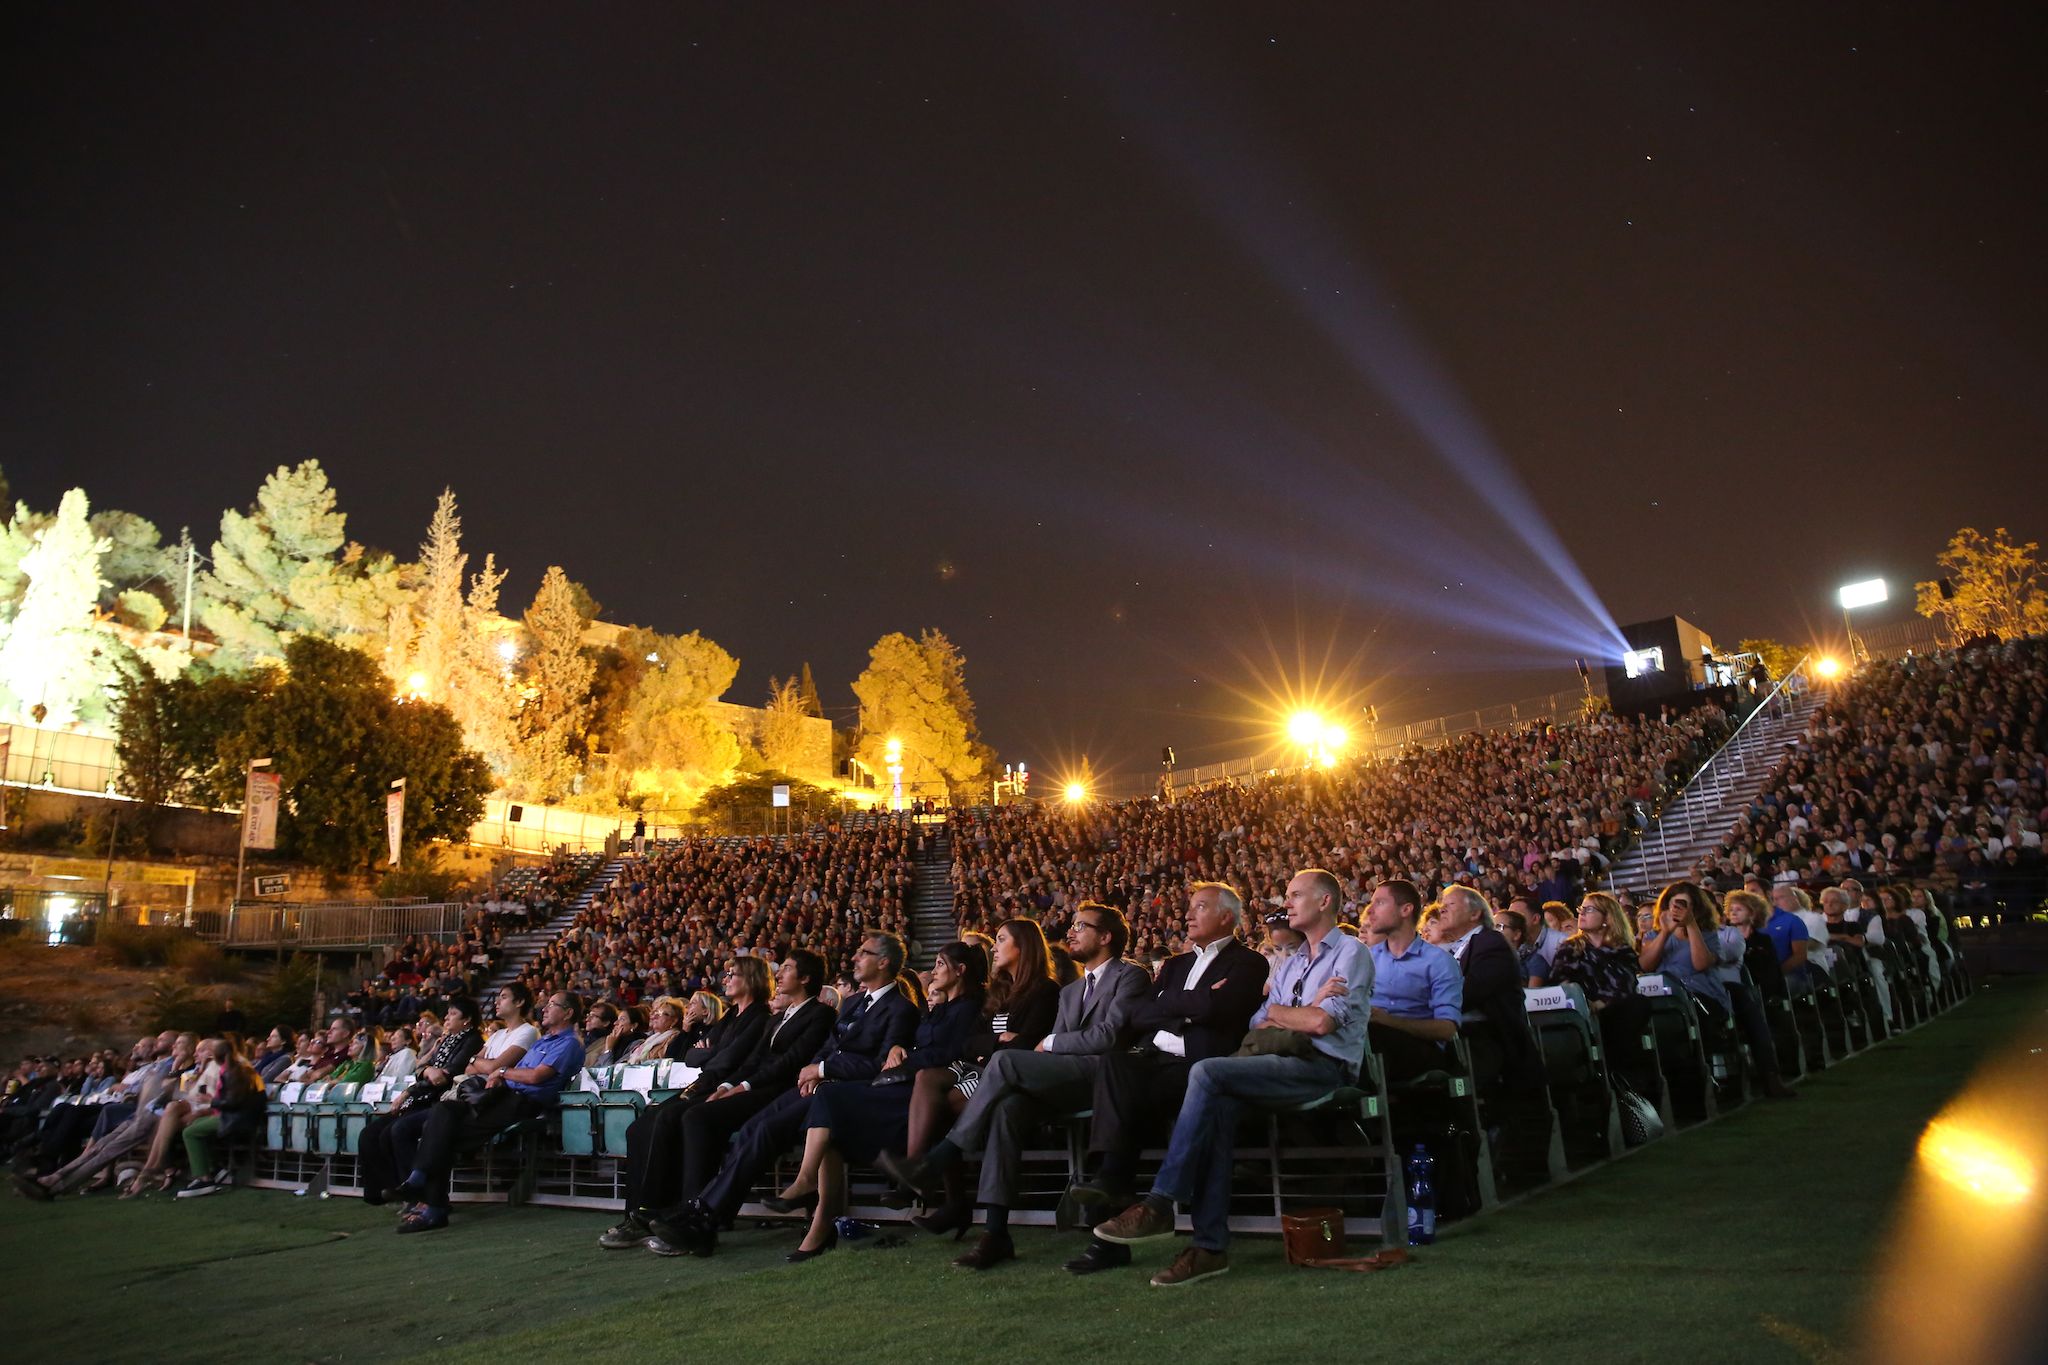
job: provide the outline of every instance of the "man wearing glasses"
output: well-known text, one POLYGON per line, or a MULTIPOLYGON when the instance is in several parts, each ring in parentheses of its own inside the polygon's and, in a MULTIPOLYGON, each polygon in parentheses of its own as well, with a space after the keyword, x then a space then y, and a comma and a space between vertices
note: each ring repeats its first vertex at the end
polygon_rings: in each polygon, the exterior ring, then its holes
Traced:
POLYGON ((1097 1241, 1126 1246, 1174 1234, 1174 1205, 1189 1206, 1194 1229, 1192 1241, 1150 1284, 1161 1288, 1190 1284, 1227 1271, 1228 1213, 1235 1136, 1242 1109, 1291 1106, 1319 1098, 1355 1080, 1363 1064, 1375 972, 1374 958, 1362 941, 1336 930, 1343 888, 1330 872, 1311 868, 1295 874, 1286 891, 1289 924, 1304 936, 1303 946, 1277 967, 1265 1002, 1252 1017, 1252 1038, 1269 1029, 1294 1035, 1259 1048, 1257 1054, 1214 1057, 1195 1063, 1164 1162, 1147 1197, 1093 1231, 1097 1241))
MULTIPOLYGON (((852 959, 857 991, 842 1005, 832 1033, 811 1062, 797 1073, 794 1087, 776 1096, 739 1127, 723 1165, 698 1196, 653 1221, 649 1248, 665 1255, 679 1251, 698 1256, 714 1255, 718 1226, 737 1214, 749 1191, 777 1157, 791 1148, 802 1137, 812 1095, 825 1082, 870 1081, 880 1072, 882 1059, 896 1046, 910 1047, 919 1021, 919 1008, 895 986, 906 955, 902 940, 892 932, 869 935, 852 959)), ((708 1121, 725 1105, 740 1101, 713 1099, 694 1112, 708 1121)))
POLYGON ((543 1034, 514 1065, 493 1072, 475 1103, 447 1099, 436 1103, 415 1151, 415 1168, 400 1185, 386 1193, 386 1201, 414 1204, 396 1230, 402 1234, 438 1230, 449 1223, 449 1179, 456 1157, 523 1119, 537 1116, 554 1107, 562 1089, 584 1067, 584 1047, 573 1026, 584 1009, 580 998, 568 992, 553 992, 546 1002, 542 1018, 543 1034))
POLYGON ((1060 990, 1053 1029, 1034 1050, 1006 1049, 994 1053, 975 1092, 952 1129, 922 1160, 884 1154, 877 1164, 900 1183, 936 1203, 943 1187, 946 1200, 941 1219, 960 1227, 972 1218, 953 1172, 963 1157, 985 1148, 977 1201, 985 1211, 983 1237, 953 1264, 979 1271, 1016 1258, 1006 1221, 1017 1191, 1022 1152, 1034 1128, 1046 1117, 1088 1108, 1103 1055, 1114 1046, 1131 1006, 1149 992, 1151 981, 1145 969, 1121 959, 1130 931, 1121 911, 1084 901, 1073 916, 1064 939, 1080 975, 1060 990))

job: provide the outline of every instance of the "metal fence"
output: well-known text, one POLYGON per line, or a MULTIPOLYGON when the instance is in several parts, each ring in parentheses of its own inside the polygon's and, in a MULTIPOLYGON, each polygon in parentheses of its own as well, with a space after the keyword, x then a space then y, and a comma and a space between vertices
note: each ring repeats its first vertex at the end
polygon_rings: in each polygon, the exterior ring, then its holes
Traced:
POLYGON ((239 903, 225 910, 195 912, 191 926, 200 937, 228 948, 367 948, 419 935, 449 942, 456 938, 475 908, 461 903, 429 903, 413 901, 289 903, 239 903))

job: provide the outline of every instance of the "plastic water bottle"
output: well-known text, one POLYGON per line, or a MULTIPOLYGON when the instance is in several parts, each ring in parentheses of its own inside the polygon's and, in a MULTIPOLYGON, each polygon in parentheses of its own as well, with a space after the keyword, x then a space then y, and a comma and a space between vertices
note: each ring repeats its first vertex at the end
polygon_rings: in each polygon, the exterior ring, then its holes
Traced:
POLYGON ((1436 1224, 1436 1194, 1434 1182, 1434 1162, 1423 1143, 1418 1143, 1404 1164, 1407 1192, 1409 1246, 1433 1244, 1436 1224))

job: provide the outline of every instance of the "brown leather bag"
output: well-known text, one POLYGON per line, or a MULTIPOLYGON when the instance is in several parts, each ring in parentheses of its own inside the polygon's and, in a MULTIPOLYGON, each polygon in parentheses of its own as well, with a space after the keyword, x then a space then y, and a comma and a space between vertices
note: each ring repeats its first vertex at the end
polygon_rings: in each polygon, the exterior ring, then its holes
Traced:
POLYGON ((1343 1256, 1344 1250, 1344 1214, 1338 1208, 1319 1208, 1282 1216, 1281 1222, 1286 1256, 1289 1263, 1298 1266, 1310 1266, 1321 1260, 1343 1256))
POLYGON ((1344 1222, 1341 1209, 1308 1209, 1300 1214, 1283 1215, 1281 1220, 1284 1246, 1288 1262, 1299 1267, 1369 1273, 1406 1264, 1412 1259, 1404 1248, 1387 1248, 1365 1256, 1344 1256, 1344 1222))

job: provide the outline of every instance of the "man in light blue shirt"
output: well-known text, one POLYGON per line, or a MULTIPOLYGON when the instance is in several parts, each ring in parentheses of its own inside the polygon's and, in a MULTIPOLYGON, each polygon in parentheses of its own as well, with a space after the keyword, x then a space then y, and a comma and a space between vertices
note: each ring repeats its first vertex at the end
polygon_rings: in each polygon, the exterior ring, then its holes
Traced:
POLYGON ((1336 929, 1342 886, 1328 871, 1307 868, 1292 879, 1287 889, 1288 925, 1304 936, 1303 946, 1281 964, 1268 986, 1266 1002, 1252 1017, 1253 1037, 1270 1030, 1293 1033, 1295 1044, 1264 1055, 1215 1057, 1196 1062, 1160 1173, 1144 1200, 1094 1230, 1098 1240, 1125 1245, 1173 1235, 1175 1204, 1189 1206, 1194 1228, 1193 1240, 1151 1284, 1177 1287, 1227 1271, 1228 1213, 1234 1138, 1241 1109, 1287 1107, 1318 1099, 1355 1080, 1363 1062, 1374 977, 1374 962, 1361 943, 1336 929))
POLYGON ((1388 879, 1375 889, 1367 911, 1367 926, 1376 939, 1369 950, 1373 968, 1369 1046, 1381 1058, 1389 1081, 1409 1079, 1444 1065, 1446 1044, 1456 1036, 1463 1013, 1463 975, 1455 957, 1418 936, 1418 925, 1423 903, 1418 887, 1405 879, 1388 879))

